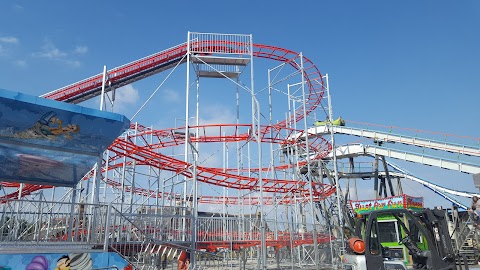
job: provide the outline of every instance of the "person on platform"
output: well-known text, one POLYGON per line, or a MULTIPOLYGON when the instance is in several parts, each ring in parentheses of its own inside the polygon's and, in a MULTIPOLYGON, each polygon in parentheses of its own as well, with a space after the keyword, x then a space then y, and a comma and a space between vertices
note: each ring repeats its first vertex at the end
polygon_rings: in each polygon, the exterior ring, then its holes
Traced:
POLYGON ((480 201, 478 197, 477 196, 473 196, 472 198, 472 202, 471 207, 469 210, 473 219, 474 223, 478 229, 479 227, 480 229, 480 201))

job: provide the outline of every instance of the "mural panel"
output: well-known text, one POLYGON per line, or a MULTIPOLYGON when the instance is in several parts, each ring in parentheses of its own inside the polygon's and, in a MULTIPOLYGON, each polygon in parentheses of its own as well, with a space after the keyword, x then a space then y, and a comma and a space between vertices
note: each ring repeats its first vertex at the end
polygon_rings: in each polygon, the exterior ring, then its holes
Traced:
POLYGON ((132 269, 132 266, 127 263, 121 256, 116 253, 108 252, 94 252, 90 253, 59 253, 45 254, 0 254, 0 270, 12 270, 16 269, 21 270, 88 270, 102 268, 108 268, 126 270, 132 269))
POLYGON ((129 127, 130 121, 123 115, 87 108, 80 106, 0 89, 0 163, 0 181, 22 182, 60 186, 71 186, 77 183, 92 167, 97 161, 103 151, 120 135, 129 127))

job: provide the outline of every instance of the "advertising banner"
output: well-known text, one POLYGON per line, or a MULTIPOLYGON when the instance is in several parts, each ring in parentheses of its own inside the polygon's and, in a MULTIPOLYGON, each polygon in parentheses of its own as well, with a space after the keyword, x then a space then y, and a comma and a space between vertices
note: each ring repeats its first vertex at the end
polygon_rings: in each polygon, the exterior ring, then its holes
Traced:
POLYGON ((354 201, 350 201, 351 207, 354 212, 358 214, 363 214, 368 213, 373 211, 393 209, 408 209, 416 211, 423 209, 423 197, 413 197, 406 195, 400 195, 398 196, 370 200, 354 201))

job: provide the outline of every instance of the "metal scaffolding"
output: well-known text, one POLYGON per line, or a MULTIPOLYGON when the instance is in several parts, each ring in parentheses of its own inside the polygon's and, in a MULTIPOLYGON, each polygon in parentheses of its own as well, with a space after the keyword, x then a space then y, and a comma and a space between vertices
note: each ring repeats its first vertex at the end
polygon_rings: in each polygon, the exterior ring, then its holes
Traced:
MULTIPOLYGON (((54 241, 101 247, 106 250, 112 247, 140 267, 155 269, 161 261, 173 267, 182 252, 189 252, 191 266, 218 269, 226 267, 245 269, 319 269, 341 265, 340 257, 344 250, 344 227, 349 225, 349 184, 341 183, 342 179, 374 178, 382 182, 374 186, 386 192, 377 195, 387 196, 386 185, 393 192, 391 178, 420 179, 406 172, 393 171, 385 156, 398 153, 378 144, 374 147, 359 146, 337 147, 335 137, 339 133, 410 144, 440 150, 450 145, 369 131, 334 126, 328 76, 322 76, 315 65, 302 54, 273 46, 254 44, 252 35, 187 32, 187 42, 111 70, 49 93, 45 97, 76 103, 101 94, 101 109, 106 108, 105 99, 113 106, 116 88, 168 69, 172 70, 134 116, 149 102, 172 73, 185 63, 184 115, 175 119, 174 128, 159 128, 135 123, 105 151, 96 166, 73 188, 18 185, 17 198, 28 198, 32 201, 16 201, 6 195, 0 225, 14 227, 14 231, 2 235, 4 243, 18 239, 43 242, 54 241), (234 116, 230 123, 211 123, 205 116, 205 111, 213 101, 202 98, 213 89, 220 95, 231 91, 232 100, 217 100, 234 108, 234 116), (376 155, 375 163, 353 162, 362 152, 376 155), (326 125, 311 127, 317 120, 317 114, 327 117, 326 125), (40 215, 30 208, 39 203, 40 215), (383 161, 383 172, 378 165, 378 157, 383 161), (348 163, 340 163, 339 159, 348 159, 348 163), (16 216, 27 223, 20 222, 11 216, 16 216)), ((453 161, 428 159, 422 156, 422 161, 452 167, 453 161)), ((452 147, 448 151, 467 151, 469 155, 476 154, 476 148, 452 147)), ((458 170, 470 172, 480 169, 465 162, 458 170)), ((404 154, 406 160, 418 162, 420 156, 404 154)), ((396 190, 402 190, 399 180, 396 190)))

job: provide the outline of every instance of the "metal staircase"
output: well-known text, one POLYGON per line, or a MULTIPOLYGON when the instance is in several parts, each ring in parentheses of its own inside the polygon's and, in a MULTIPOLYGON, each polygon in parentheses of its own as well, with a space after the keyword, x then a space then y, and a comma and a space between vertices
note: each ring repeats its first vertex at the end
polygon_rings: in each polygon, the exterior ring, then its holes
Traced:
POLYGON ((464 240, 459 250, 460 254, 462 254, 466 257, 469 264, 477 264, 479 260, 479 256, 478 241, 479 240, 478 235, 479 231, 475 228, 471 228, 473 229, 468 230, 464 240))
MULTIPOLYGON (((211 253, 193 249, 189 247, 190 242, 163 240, 160 235, 156 235, 156 231, 162 231, 170 228, 165 227, 163 222, 160 222, 161 216, 157 216, 150 214, 148 220, 155 220, 156 222, 152 223, 145 220, 131 219, 116 209, 111 207, 107 217, 114 226, 107 226, 114 229, 109 235, 115 235, 109 242, 109 249, 121 254, 136 269, 148 270, 152 269, 171 269, 172 265, 176 265, 179 258, 183 251, 197 258, 218 257, 214 260, 196 260, 196 265, 190 265, 190 268, 199 269, 207 264, 212 269, 217 269, 220 265, 219 257, 211 253), (115 228, 123 228, 120 230, 115 230, 115 228)), ((186 217, 187 221, 190 218, 186 217)))
POLYGON ((480 231, 475 225, 475 224, 470 216, 467 221, 463 222, 459 222, 456 228, 457 231, 453 233, 452 237, 455 243, 457 249, 461 255, 464 255, 469 265, 477 264, 479 261, 479 241, 480 231))
POLYGON ((192 249, 190 240, 181 240, 180 235, 174 234, 175 230, 170 226, 165 225, 176 224, 182 220, 189 223, 191 216, 184 216, 172 215, 177 211, 164 209, 161 215, 133 212, 135 213, 122 213, 112 205, 88 204, 77 204, 58 202, 18 200, 6 200, 0 207, 0 253, 34 253, 40 250, 47 253, 88 253, 101 251, 106 252, 116 252, 121 256, 135 269, 171 269, 177 265, 177 260, 182 252, 186 252, 198 259, 189 268, 208 266, 209 269, 218 269, 223 262, 220 257, 210 253, 192 249))

